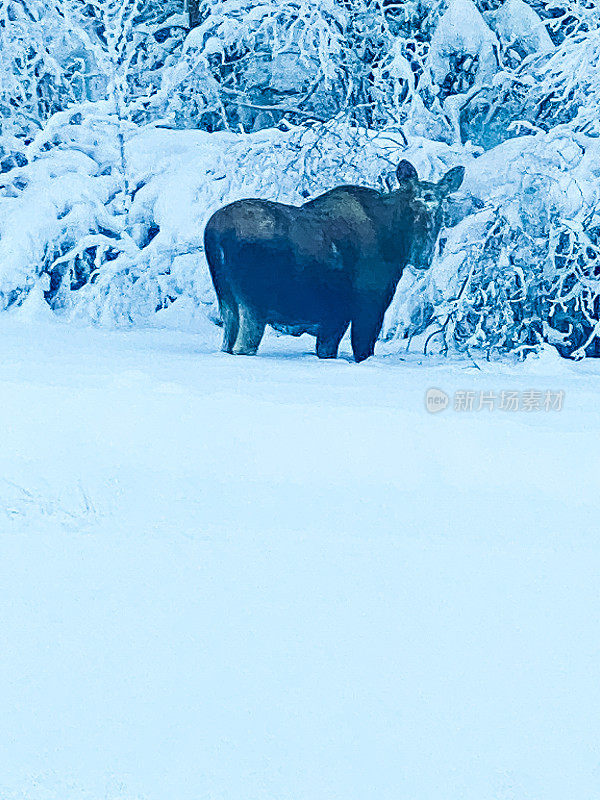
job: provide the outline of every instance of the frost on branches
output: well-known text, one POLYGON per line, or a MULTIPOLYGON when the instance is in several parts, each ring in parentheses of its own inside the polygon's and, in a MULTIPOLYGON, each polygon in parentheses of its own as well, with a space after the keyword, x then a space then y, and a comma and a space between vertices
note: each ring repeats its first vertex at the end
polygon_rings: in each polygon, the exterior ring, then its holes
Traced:
POLYGON ((598 355, 598 249, 600 241, 598 122, 600 115, 600 20, 596 6, 577 2, 562 10, 551 0, 432 0, 397 4, 384 0, 202 0, 187 7, 183 0, 49 0, 0 0, 0 308, 10 310, 36 297, 55 313, 107 323, 213 324, 219 320, 202 251, 202 228, 215 207, 245 195, 298 203, 344 181, 392 189, 394 166, 402 157, 412 160, 422 178, 436 178, 455 163, 467 166, 466 182, 448 207, 434 262, 427 274, 404 273, 382 333, 400 347, 523 355, 547 341, 565 355, 598 355))

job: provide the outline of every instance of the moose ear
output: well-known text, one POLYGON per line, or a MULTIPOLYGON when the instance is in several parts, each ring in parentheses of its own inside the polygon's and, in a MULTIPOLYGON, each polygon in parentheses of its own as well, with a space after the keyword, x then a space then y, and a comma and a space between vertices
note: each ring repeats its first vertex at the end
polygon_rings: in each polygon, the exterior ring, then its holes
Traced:
POLYGON ((440 181, 438 184, 445 194, 450 194, 458 190, 462 183, 464 178, 465 170, 464 166, 457 166, 448 171, 440 181))
POLYGON ((412 181, 418 180, 418 174, 414 166, 408 160, 401 160, 396 169, 396 176, 399 183, 402 184, 412 181))

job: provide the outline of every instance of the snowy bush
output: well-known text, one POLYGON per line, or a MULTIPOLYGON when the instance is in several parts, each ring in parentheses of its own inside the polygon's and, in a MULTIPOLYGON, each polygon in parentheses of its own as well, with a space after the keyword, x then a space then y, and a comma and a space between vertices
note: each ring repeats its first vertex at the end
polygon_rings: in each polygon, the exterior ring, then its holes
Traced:
POLYGON ((68 112, 62 112, 49 122, 44 138, 34 142, 27 153, 31 163, 0 176, 0 297, 4 308, 19 302, 42 278, 46 299, 54 310, 103 322, 146 321, 183 294, 212 313, 214 298, 202 251, 203 228, 210 214, 223 203, 249 195, 298 203, 343 181, 373 184, 381 188, 390 183, 403 140, 401 136, 380 138, 349 125, 333 125, 311 129, 300 127, 284 132, 272 129, 242 136, 227 132, 178 131, 152 127, 140 128, 119 118, 111 102, 81 105, 68 112), (31 220, 33 206, 39 211, 31 220))
MULTIPOLYGON (((180 124, 249 131, 271 126, 285 116, 295 121, 310 118, 330 118, 349 102, 352 82, 358 80, 365 67, 354 47, 359 40, 350 33, 351 22, 360 17, 360 11, 328 0, 282 0, 276 3, 251 0, 212 0, 201 4, 201 23, 187 37, 180 59, 165 71, 162 95, 165 99, 165 111, 173 113, 180 124)), ((355 104, 349 103, 349 110, 355 110, 355 104)), ((355 5, 359 8, 364 4, 361 0, 355 5)))
POLYGON ((181 5, 177 0, 159 4, 154 0, 92 0, 86 3, 76 0, 0 0, 0 172, 26 162, 25 148, 54 114, 77 103, 114 98, 115 87, 126 91, 129 102, 138 101, 130 113, 139 116, 158 89, 162 79, 162 69, 171 54, 180 47, 184 37, 185 15, 172 13, 181 5))
POLYGON ((23 149, 29 140, 42 129, 47 118, 71 102, 89 98, 94 94, 92 57, 86 46, 87 35, 78 9, 59 0, 0 0, 0 161, 2 170, 24 161, 23 149))
MULTIPOLYGON (((388 336, 413 335, 428 327, 430 348, 482 349, 488 354, 510 351, 524 354, 548 340, 564 355, 598 354, 600 275, 599 267, 600 193, 598 158, 600 151, 597 140, 575 133, 564 132, 510 140, 472 162, 468 168, 463 190, 475 210, 448 231, 444 249, 435 259, 430 271, 410 286, 411 303, 395 304, 387 325, 388 336)), ((398 292, 399 297, 408 295, 401 282, 398 292)))

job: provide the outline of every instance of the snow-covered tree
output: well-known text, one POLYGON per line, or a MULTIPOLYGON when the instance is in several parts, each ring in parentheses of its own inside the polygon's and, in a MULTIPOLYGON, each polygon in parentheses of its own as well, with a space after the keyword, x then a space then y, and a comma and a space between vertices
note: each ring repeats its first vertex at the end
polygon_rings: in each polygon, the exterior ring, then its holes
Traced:
POLYGON ((0 308, 20 303, 32 291, 39 291, 54 310, 102 321, 145 320, 179 299, 214 312, 210 283, 201 254, 202 227, 211 210, 229 200, 253 194, 297 203, 344 180, 384 188, 393 185, 394 166, 402 156, 413 161, 421 177, 434 179, 458 162, 469 167, 461 196, 453 201, 433 266, 427 274, 405 274, 386 320, 385 336, 412 339, 422 334, 428 350, 449 348, 524 353, 548 340, 564 354, 596 354, 599 333, 598 252, 600 241, 598 152, 600 21, 596 4, 578 0, 565 6, 545 0, 225 0, 0 0, 0 308))
POLYGON ((101 83, 92 54, 88 46, 88 35, 84 25, 81 6, 61 0, 0 0, 0 159, 3 170, 22 162, 24 149, 50 116, 73 102, 95 99, 102 91, 101 83))

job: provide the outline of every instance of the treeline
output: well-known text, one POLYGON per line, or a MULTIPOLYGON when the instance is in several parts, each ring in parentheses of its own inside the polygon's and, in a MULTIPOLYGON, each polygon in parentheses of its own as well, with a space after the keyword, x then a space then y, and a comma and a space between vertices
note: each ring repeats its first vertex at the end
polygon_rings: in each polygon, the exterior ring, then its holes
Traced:
MULTIPOLYGON (((71 308, 101 285, 116 320, 119 297, 143 275, 156 311, 185 294, 200 302, 190 282, 170 280, 169 253, 139 261, 161 229, 154 210, 142 222, 136 196, 153 178, 134 169, 131 143, 147 130, 200 131, 214 134, 215 153, 243 154, 242 170, 288 163, 287 179, 254 186, 256 191, 290 199, 315 193, 329 181, 353 179, 384 187, 399 157, 410 155, 425 177, 436 177, 456 162, 468 167, 464 208, 453 216, 445 256, 441 251, 429 273, 399 288, 404 293, 386 327, 387 335, 405 338, 438 331, 436 346, 524 352, 550 340, 565 354, 594 354, 598 316, 597 263, 599 236, 597 177, 593 161, 600 123, 600 11, 595 3, 548 0, 412 0, 186 0, 0 0, 0 256, 0 296, 4 308, 21 303, 41 276, 47 276, 44 298, 56 310, 71 308), (57 223, 74 217, 56 200, 53 223, 24 235, 23 226, 38 224, 17 213, 41 174, 63 169, 75 173, 76 153, 85 153, 94 189, 84 189, 78 205, 89 209, 69 228, 57 223), (96 193, 113 181, 106 197, 96 193), (128 258, 130 273, 118 272, 128 258), (372 155, 357 158, 357 147, 372 155)), ((247 172, 226 190, 204 185, 219 176, 202 175, 205 196, 223 202, 257 180, 247 172)), ((121 317, 137 319, 130 307, 121 317)), ((193 249, 195 240, 174 247, 193 249)))

